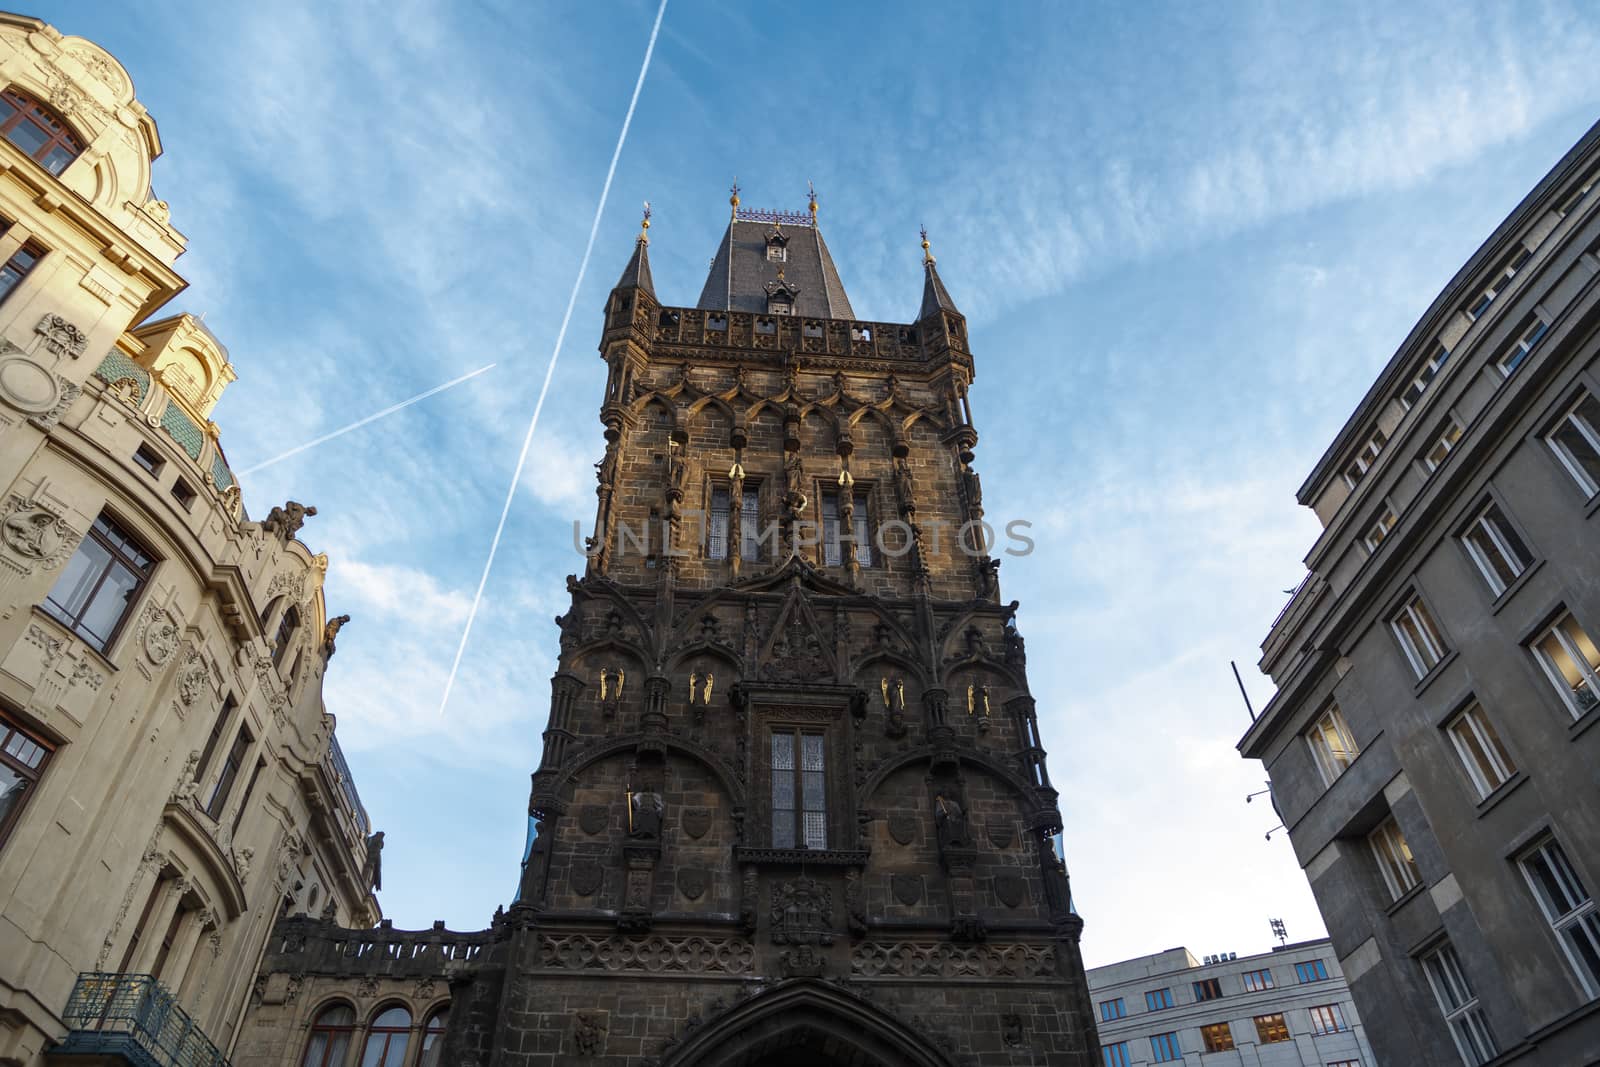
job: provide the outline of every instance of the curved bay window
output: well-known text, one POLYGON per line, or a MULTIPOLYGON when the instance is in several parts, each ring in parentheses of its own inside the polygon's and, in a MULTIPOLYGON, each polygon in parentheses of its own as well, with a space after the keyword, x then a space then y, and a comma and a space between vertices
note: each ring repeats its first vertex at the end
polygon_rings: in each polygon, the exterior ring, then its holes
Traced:
POLYGON ((375 1017, 369 1027, 360 1062, 360 1067, 402 1067, 405 1061, 411 1026, 411 1015, 406 1008, 396 1005, 385 1009, 375 1017))
POLYGON ((51 751, 44 743, 32 737, 0 710, 0 847, 2 847, 11 828, 19 816, 27 797, 35 787, 51 751))
POLYGON ((46 107, 12 86, 0 94, 0 135, 27 154, 53 175, 59 175, 83 151, 83 143, 62 120, 46 107))
POLYGON ((429 1016, 423 1030, 421 1050, 418 1067, 439 1067, 443 1044, 446 1024, 447 1008, 441 1008, 429 1016))
POLYGON ((336 1005, 326 1009, 319 1014, 314 1022, 304 1056, 301 1061, 301 1067, 344 1067, 355 1030, 355 1012, 350 1006, 336 1005))
POLYGON ((151 574, 155 562, 151 555, 116 523, 102 514, 82 541, 41 607, 97 650, 105 653, 130 615, 138 593, 151 574))

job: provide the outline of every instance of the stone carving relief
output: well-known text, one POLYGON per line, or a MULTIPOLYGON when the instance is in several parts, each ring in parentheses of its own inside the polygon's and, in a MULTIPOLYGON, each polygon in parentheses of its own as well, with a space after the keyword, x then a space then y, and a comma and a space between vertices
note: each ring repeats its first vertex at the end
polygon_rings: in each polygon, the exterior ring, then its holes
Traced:
POLYGON ((584 805, 579 812, 579 827, 585 833, 591 835, 599 834, 607 829, 610 824, 610 811, 605 805, 584 805))
POLYGON ((1014 873, 1002 873, 995 876, 994 881, 994 889, 996 897, 1009 908, 1017 908, 1026 897, 1026 881, 1021 875, 1014 873))
POLYGON ((32 573, 34 563, 48 571, 58 568, 75 550, 80 537, 56 511, 32 499, 13 494, 5 498, 4 517, 0 522, 0 535, 10 552, 26 562, 21 570, 24 575, 32 573))
POLYGON ((944 942, 896 942, 862 942, 852 951, 851 970, 854 975, 872 977, 881 975, 937 978, 992 977, 1040 978, 1057 974, 1055 947, 1045 944, 1005 944, 957 945, 944 942))
POLYGON ((361 998, 368 999, 378 996, 378 978, 373 975, 364 975, 358 981, 356 987, 356 995, 361 998))
POLYGON ((1010 848, 1014 840, 1014 825, 1008 820, 999 819, 989 821, 986 825, 986 836, 990 844, 997 850, 1002 850, 1010 848))
POLYGON ((574 892, 580 896, 589 897, 599 890, 603 881, 603 870, 596 862, 583 861, 574 864, 570 877, 570 882, 574 892))
POLYGON ((575 1053, 581 1056, 596 1056, 603 1051, 606 1027, 601 1016, 593 1013, 579 1012, 575 1016, 573 1031, 573 1046, 575 1053))
POLYGON ((196 778, 196 773, 201 757, 201 752, 197 749, 190 752, 181 771, 177 782, 169 799, 169 803, 181 805, 192 802, 197 795, 200 785, 196 778))
POLYGON ((921 875, 902 873, 896 873, 891 875, 890 881, 892 894, 899 903, 907 907, 914 906, 921 901, 923 892, 923 884, 921 875))
POLYGON ((679 891, 685 898, 691 901, 698 900, 705 892, 709 883, 709 872, 703 868, 683 868, 678 871, 676 878, 676 884, 679 891))
POLYGON ((908 813, 896 813, 889 816, 887 823, 890 836, 897 844, 908 845, 913 841, 916 835, 916 818, 908 813))
POLYGON ((66 356, 75 359, 81 356, 85 350, 88 342, 88 336, 84 331, 60 315, 46 313, 35 326, 35 333, 43 338, 43 348, 57 356, 66 356))
POLYGON ((690 838, 698 840, 704 837, 710 828, 712 820, 712 813, 709 808, 701 807, 685 808, 681 818, 681 827, 690 838))
POLYGON ((180 634, 179 623, 167 609, 152 603, 141 613, 137 637, 147 657, 155 666, 162 666, 170 659, 178 647, 180 634))
POLYGON ((538 946, 538 966, 553 970, 649 973, 696 973, 747 974, 753 968, 754 950, 750 942, 739 938, 677 937, 654 935, 640 938, 607 937, 576 933, 560 935, 541 935, 538 946))
POLYGON ((203 655, 197 650, 191 649, 185 660, 185 665, 180 675, 178 684, 180 700, 184 707, 192 707, 211 682, 211 673, 203 655))

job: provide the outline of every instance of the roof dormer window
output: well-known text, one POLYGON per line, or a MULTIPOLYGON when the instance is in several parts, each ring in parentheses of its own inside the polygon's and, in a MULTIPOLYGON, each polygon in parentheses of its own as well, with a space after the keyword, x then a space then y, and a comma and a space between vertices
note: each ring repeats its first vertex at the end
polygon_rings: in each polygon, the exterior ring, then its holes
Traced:
POLYGON ((766 261, 781 263, 786 262, 788 238, 782 233, 780 228, 775 228, 766 235, 766 261))
POLYGON ((53 175, 59 175, 83 151, 83 144, 61 119, 46 107, 12 86, 0 94, 0 135, 27 154, 53 175))

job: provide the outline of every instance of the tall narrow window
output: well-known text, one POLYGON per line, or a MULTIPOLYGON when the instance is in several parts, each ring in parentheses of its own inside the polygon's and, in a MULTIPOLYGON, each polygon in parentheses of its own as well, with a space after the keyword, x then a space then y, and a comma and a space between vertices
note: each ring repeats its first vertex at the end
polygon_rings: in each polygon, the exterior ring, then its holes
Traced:
POLYGON ((1347 1029, 1341 1006, 1337 1004, 1316 1006, 1309 1009, 1313 1034, 1322 1035, 1341 1032, 1347 1029))
POLYGON ((1155 1035, 1150 1038, 1153 1058, 1154 1062, 1170 1062, 1183 1059, 1176 1032, 1169 1032, 1155 1035))
POLYGON ((1568 612, 1534 642, 1533 649, 1547 676, 1560 694, 1574 718, 1580 718, 1600 702, 1600 651, 1574 617, 1568 612))
POLYGON ((0 135, 27 154, 53 175, 58 175, 82 152, 83 144, 58 116, 23 92, 13 87, 0 94, 0 135))
POLYGON ((311 1034, 300 1067, 345 1067, 355 1028, 355 1015, 353 1009, 343 1004, 326 1008, 317 1018, 311 1029, 311 1034))
POLYGON ((1498 1055, 1498 1049, 1476 995, 1470 987, 1453 946, 1446 943, 1425 956, 1420 961, 1441 1011, 1464 1063, 1471 1067, 1477 1067, 1498 1055))
POLYGON ((803 847, 817 849, 827 849, 825 751, 825 737, 821 734, 781 728, 771 734, 772 822, 772 843, 775 848, 803 847))
POLYGON ((1419 371, 1400 397, 1402 404, 1408 409, 1415 405, 1431 382, 1449 358, 1450 354, 1449 350, 1441 345, 1419 371))
POLYGON ((0 848, 4 844, 10 830, 19 818, 25 802, 35 788, 52 751, 44 742, 35 738, 0 709, 0 848))
POLYGON ((436 1010, 428 1019, 423 1030, 421 1050, 418 1067, 440 1067, 441 1057, 445 1031, 447 1009, 436 1010))
POLYGON ((1434 442, 1422 457, 1422 462, 1428 473, 1436 471, 1442 464, 1461 438, 1463 431, 1459 423, 1452 416, 1439 431, 1434 442))
POLYGON ((740 546, 741 558, 748 562, 758 561, 760 557, 760 538, 759 489, 752 487, 745 487, 742 492, 742 499, 740 505, 740 546))
POLYGON ((1526 569, 1531 561, 1531 552, 1511 525, 1497 503, 1491 503, 1478 516, 1462 537, 1462 541, 1495 596, 1502 594, 1526 569))
POLYGON ((856 493, 854 498, 852 522, 855 552, 858 564, 863 567, 873 566, 873 558, 867 497, 865 493, 856 493))
POLYGON ((1131 1067, 1129 1047, 1127 1042, 1121 1042, 1102 1046, 1102 1067, 1131 1067))
POLYGON ((1369 552, 1375 552, 1380 545, 1397 523, 1397 516, 1392 507, 1386 503, 1364 536, 1364 542, 1369 552))
POLYGON ((1489 282, 1476 300, 1466 309, 1469 316, 1475 320, 1483 315, 1498 296, 1504 293, 1515 276, 1532 255, 1532 251, 1522 246, 1513 253, 1489 282))
POLYGON ((1516 768, 1481 706, 1475 701, 1446 724, 1446 729, 1469 778, 1481 799, 1488 796, 1512 777, 1516 768))
POLYGON ((151 574, 154 562, 149 553, 119 526, 102 514, 79 546, 43 604, 43 609, 102 653, 108 649, 132 611, 133 601, 151 574))
POLYGON ((238 807, 232 821, 232 833, 236 837, 261 774, 266 766, 266 761, 259 758, 247 782, 238 807))
POLYGON ((713 488, 708 511, 707 542, 707 558, 720 560, 727 558, 729 549, 728 542, 730 519, 730 497, 729 490, 725 488, 713 488))
POLYGON ((369 1027, 359 1067, 401 1067, 405 1063, 410 1034, 411 1016, 407 1009, 398 1005, 387 1008, 374 1019, 369 1027))
POLYGON ((34 242, 30 241, 22 245, 0 268, 0 301, 9 295, 44 255, 44 249, 34 242))
POLYGON ((1376 460, 1387 440, 1386 434, 1380 429, 1374 429, 1372 434, 1351 462, 1345 469, 1343 475, 1346 485, 1353 489, 1376 460))
POLYGON ((225 760, 222 769, 207 801, 205 809, 206 814, 213 819, 219 818, 226 804, 228 796, 243 765, 244 760, 252 740, 246 727, 241 726, 225 760))
POLYGON ((1419 679, 1425 676, 1443 660, 1446 649, 1430 614, 1420 598, 1414 595, 1392 620, 1391 624, 1414 671, 1419 679))
POLYGON ((1548 331, 1548 324, 1534 316, 1524 324, 1517 340, 1500 358, 1497 364, 1503 376, 1508 377, 1515 372, 1537 346, 1548 331))
POLYGON ((1586 996, 1590 999, 1600 998, 1600 915, 1590 894, 1559 843, 1552 838, 1547 838, 1521 858, 1521 866, 1547 920, 1556 934, 1586 996))
POLYGON ((209 768, 210 763, 231 719, 236 703, 231 695, 224 699, 223 703, 216 716, 194 773, 194 781, 202 781, 209 768))
POLYGON ((839 534, 839 500, 835 493, 824 493, 822 499, 822 534, 824 553, 824 564, 828 566, 838 566, 842 561, 842 547, 839 534))
POLYGON ((279 624, 276 640, 272 655, 274 666, 281 666, 283 660, 292 644, 300 619, 298 608, 291 605, 284 612, 279 624))
POLYGON ((1331 785, 1361 752, 1354 741, 1349 727, 1337 704, 1331 704, 1313 725, 1306 737, 1325 785, 1331 785))
POLYGON ((1419 884, 1419 873, 1412 853, 1395 819, 1391 816, 1369 835, 1368 840, 1376 859, 1382 876, 1392 898, 1398 900, 1419 884))

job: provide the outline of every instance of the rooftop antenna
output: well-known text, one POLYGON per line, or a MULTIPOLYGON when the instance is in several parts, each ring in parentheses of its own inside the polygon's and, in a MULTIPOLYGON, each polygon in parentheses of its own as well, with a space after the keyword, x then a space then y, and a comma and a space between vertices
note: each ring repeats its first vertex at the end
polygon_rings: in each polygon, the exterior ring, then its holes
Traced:
POLYGON ((1241 676, 1235 661, 1230 660, 1230 664, 1237 684, 1247 708, 1252 723, 1256 722, 1256 715, 1247 692, 1243 684, 1241 676))
POLYGON ((1280 946, 1286 943, 1287 939, 1286 927, 1284 921, 1278 918, 1269 919, 1270 926, 1273 934, 1280 941, 1280 946))

